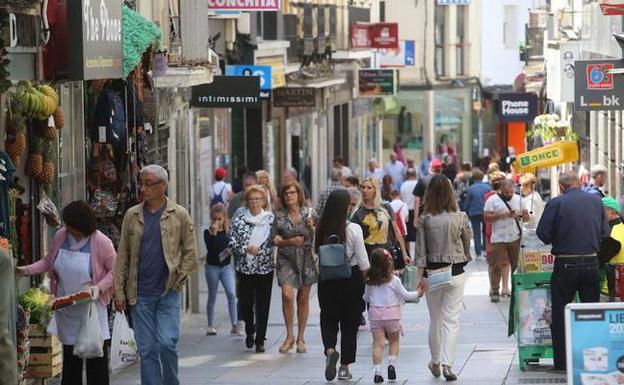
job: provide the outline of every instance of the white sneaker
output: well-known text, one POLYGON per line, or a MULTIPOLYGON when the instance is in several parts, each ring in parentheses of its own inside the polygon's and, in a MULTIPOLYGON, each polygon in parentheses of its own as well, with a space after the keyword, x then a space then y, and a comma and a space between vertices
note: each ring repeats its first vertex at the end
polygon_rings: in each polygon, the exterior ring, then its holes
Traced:
POLYGON ((206 335, 209 336, 216 335, 217 333, 216 328, 211 325, 207 327, 206 331, 206 335))

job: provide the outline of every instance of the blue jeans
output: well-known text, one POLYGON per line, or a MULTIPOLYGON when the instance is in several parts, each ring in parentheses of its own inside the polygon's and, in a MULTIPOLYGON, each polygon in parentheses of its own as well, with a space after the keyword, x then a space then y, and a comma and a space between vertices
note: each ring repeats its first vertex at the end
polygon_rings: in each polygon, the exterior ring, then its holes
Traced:
POLYGON ((179 354, 176 346, 180 336, 180 292, 171 290, 158 297, 139 296, 136 303, 131 309, 134 331, 139 355, 141 359, 141 385, 179 385, 178 372, 178 362, 179 354))
POLYGON ((475 252, 477 256, 481 256, 485 242, 486 237, 485 232, 485 225, 484 220, 482 214, 477 216, 470 216, 470 220, 472 228, 475 247, 475 252))
POLYGON ((208 324, 210 326, 214 325, 214 310, 216 301, 219 282, 221 282, 224 288, 227 298, 231 326, 237 326, 237 309, 235 287, 235 273, 233 265, 231 263, 225 266, 220 266, 205 264, 205 277, 207 282, 208 290, 207 312, 208 324))

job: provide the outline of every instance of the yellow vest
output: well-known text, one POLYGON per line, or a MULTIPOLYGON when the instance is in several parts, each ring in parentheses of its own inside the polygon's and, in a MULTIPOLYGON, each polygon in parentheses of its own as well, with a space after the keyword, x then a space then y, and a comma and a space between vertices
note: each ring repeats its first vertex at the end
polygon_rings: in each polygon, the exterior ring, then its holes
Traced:
MULTIPOLYGON (((622 246, 622 247, 618 254, 617 254, 608 262, 611 263, 624 264, 624 224, 621 223, 616 225, 612 228, 610 236, 614 239, 618 241, 622 246)), ((604 293, 608 293, 608 288, 606 278, 603 283, 602 292, 604 293)))

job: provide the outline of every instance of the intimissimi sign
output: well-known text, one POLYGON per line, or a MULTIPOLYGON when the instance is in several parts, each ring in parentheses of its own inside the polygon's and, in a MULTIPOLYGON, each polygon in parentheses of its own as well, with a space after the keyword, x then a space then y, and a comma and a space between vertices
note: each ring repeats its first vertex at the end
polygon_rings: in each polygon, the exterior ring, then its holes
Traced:
POLYGON ((232 11, 278 11, 280 0, 208 0, 208 8, 211 10, 217 10, 221 11, 225 10, 232 11))
POLYGON ((523 93, 509 93, 507 94, 499 94, 497 102, 497 112, 499 117, 499 121, 503 123, 512 122, 526 122, 531 121, 535 118, 537 110, 537 98, 535 94, 523 93))

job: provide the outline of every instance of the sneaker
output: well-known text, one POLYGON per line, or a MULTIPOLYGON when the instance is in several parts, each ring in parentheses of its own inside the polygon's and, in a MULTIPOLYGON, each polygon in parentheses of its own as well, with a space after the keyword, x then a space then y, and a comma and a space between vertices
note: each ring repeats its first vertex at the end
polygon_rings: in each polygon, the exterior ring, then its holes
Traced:
POLYGON ((327 381, 333 381, 336 376, 336 367, 339 357, 339 353, 336 351, 334 351, 326 358, 325 377, 327 381))
POLYGON ((206 336, 212 336, 217 334, 216 328, 212 326, 208 326, 206 330, 206 336))
POLYGON ((374 377, 374 383, 383 383, 384 381, 383 377, 381 375, 377 374, 375 374, 374 377))
POLYGON ((338 380, 350 380, 352 379, 352 375, 349 371, 348 368, 343 368, 341 367, 338 372, 338 380))
POLYGON ((253 334, 250 334, 246 336, 246 341, 245 339, 246 346, 248 349, 252 349, 253 348, 255 343, 255 339, 253 334))
POLYGON ((441 373, 439 364, 429 363, 428 366, 428 368, 433 376, 437 378, 438 377, 440 377, 441 373))
POLYGON ((395 365, 388 365, 388 379, 389 381, 393 381, 396 380, 396 370, 394 366, 395 365))
POLYGON ((239 331, 237 326, 232 326, 231 332, 230 334, 234 336, 241 336, 241 333, 239 331))

